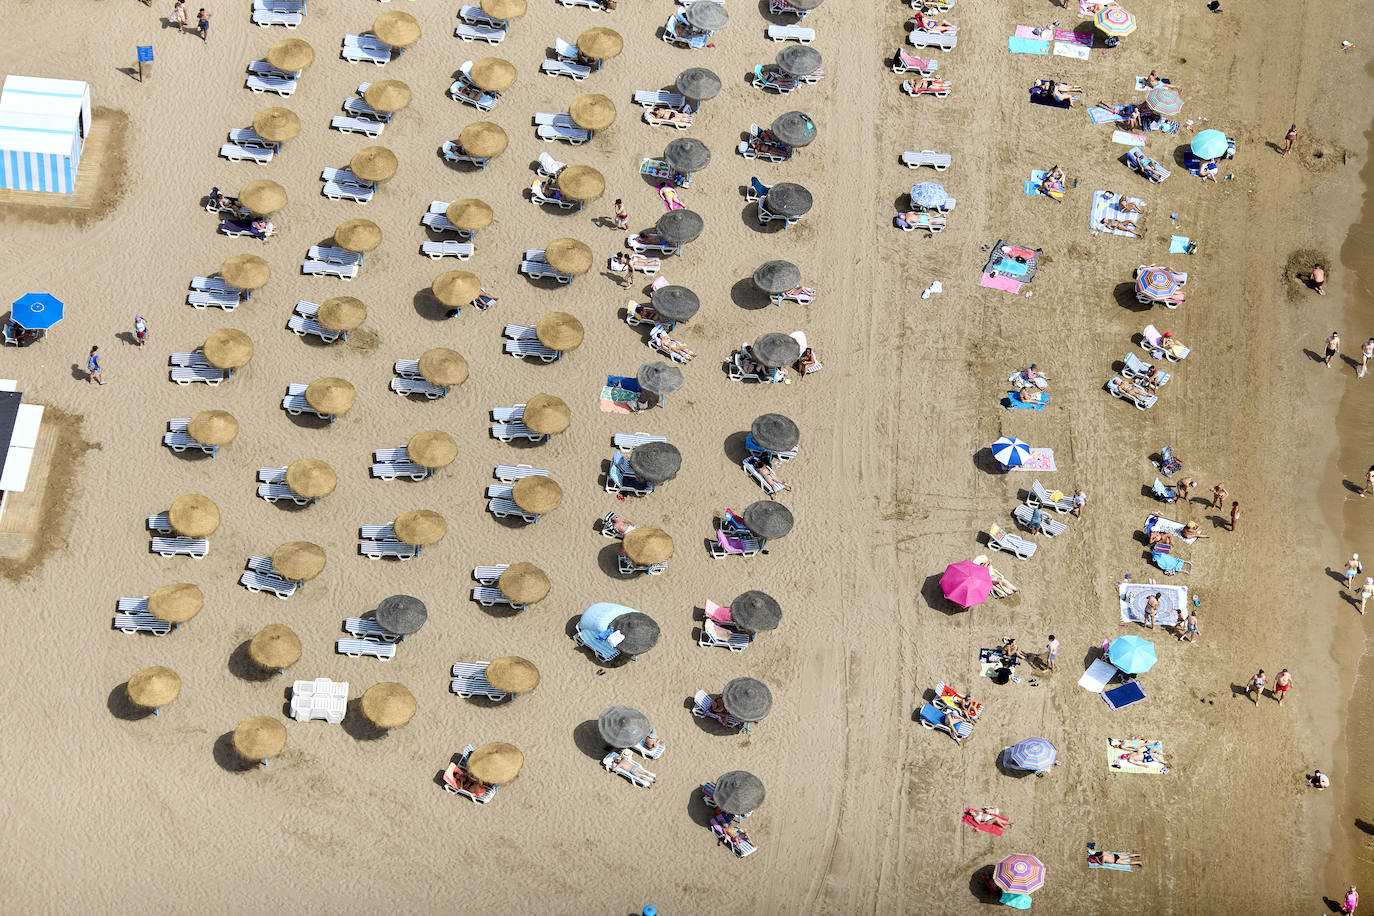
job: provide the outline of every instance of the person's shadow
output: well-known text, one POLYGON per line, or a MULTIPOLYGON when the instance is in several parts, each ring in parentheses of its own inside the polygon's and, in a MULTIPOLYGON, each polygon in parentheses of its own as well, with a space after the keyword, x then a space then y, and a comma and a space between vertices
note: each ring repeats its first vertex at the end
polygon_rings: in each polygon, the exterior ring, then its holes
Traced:
MULTIPOLYGON (((1323 901, 1331 912, 1336 913, 1342 912, 1342 904, 1337 901, 1323 895, 1323 901)), ((1270 142, 1269 146, 1274 146, 1276 145, 1270 142)))
POLYGON ((1345 584, 1345 578, 1342 572, 1336 570, 1329 567, 1327 567, 1324 572, 1334 580, 1343 585, 1345 584))
POLYGON ((1309 358, 1315 362, 1322 363, 1324 362, 1324 357, 1312 350, 1305 347, 1302 352, 1309 358))
POLYGON ((115 335, 116 339, 127 345, 138 347, 138 342, 134 333, 130 331, 122 331, 115 335))
POLYGON ((1282 156, 1283 154, 1283 148, 1277 143, 1273 141, 1265 141, 1265 146, 1282 156))

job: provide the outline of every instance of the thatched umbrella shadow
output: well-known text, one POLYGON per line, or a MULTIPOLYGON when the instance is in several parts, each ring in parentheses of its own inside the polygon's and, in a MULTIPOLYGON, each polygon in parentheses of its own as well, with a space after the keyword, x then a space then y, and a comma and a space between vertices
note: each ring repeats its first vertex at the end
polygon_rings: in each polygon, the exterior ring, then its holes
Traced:
POLYGON ((266 669, 256 663, 252 658, 250 652, 251 639, 242 641, 228 657, 227 666, 231 674, 242 680, 253 682, 263 682, 271 680, 279 675, 279 671, 275 669, 266 669))
POLYGON ((127 690, 129 682, 125 681, 114 688, 107 697, 107 707, 110 713, 117 718, 127 721, 137 721, 154 716, 154 710, 134 704, 128 697, 127 690))
POLYGON ((245 761, 233 745, 233 730, 218 736, 212 747, 212 754, 215 761, 225 772, 236 773, 242 773, 261 768, 259 761, 245 761))
POLYGON ((341 723, 344 730, 349 736, 359 741, 374 741, 387 736, 388 730, 375 725, 362 713, 360 697, 347 700, 346 713, 341 723))

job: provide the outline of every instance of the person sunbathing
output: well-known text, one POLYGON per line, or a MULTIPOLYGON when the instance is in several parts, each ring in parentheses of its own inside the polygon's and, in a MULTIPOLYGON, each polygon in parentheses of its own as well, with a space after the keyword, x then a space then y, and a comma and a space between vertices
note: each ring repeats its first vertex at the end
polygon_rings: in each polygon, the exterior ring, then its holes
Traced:
POLYGON ((1216 159, 1204 161, 1199 167, 1198 174, 1201 179, 1217 182, 1218 164, 1216 159))
POLYGON ((669 123, 682 123, 690 125, 694 117, 689 113, 665 106, 656 106, 647 110, 646 114, 650 118, 669 123))
POLYGON ((1011 826, 1012 822, 1000 814, 1000 809, 993 807, 984 807, 980 809, 966 809, 966 811, 977 823, 994 825, 1004 829, 1011 826))
POLYGON ((490 786, 472 777, 462 769, 455 767, 452 773, 453 785, 460 790, 478 797, 482 796, 489 790, 490 786))
POLYGON ((957 32, 957 24, 947 22, 929 18, 922 12, 917 12, 911 17, 911 21, 915 23, 914 30, 940 34, 951 34, 957 32))
POLYGON ((259 218, 252 221, 250 225, 251 231, 254 238, 265 239, 276 234, 276 228, 269 220, 259 218))
POLYGON ((1118 196, 1116 203, 1116 209, 1121 212, 1126 213, 1132 212, 1144 214, 1144 204, 1135 202, 1127 198, 1127 196, 1123 194, 1118 196))
POLYGON ((1149 533, 1148 542, 1147 546, 1154 548, 1155 545, 1163 545, 1171 548, 1173 541, 1173 534, 1156 528, 1149 533))
POLYGON ((1143 400, 1152 396, 1149 391, 1129 380, 1123 378, 1118 384, 1117 389, 1120 394, 1130 398, 1143 400))
POLYGON ((1155 70, 1151 70, 1144 81, 1146 87, 1151 88, 1160 85, 1162 81, 1155 70))
POLYGON ((236 198, 230 197, 222 193, 218 187, 214 187, 208 197, 210 205, 221 211, 226 211, 239 218, 247 218, 251 216, 251 211, 241 205, 236 198))
POLYGON ((1138 237, 1137 224, 1135 221, 1120 220, 1114 219, 1103 219, 1100 224, 1105 228, 1114 231, 1124 232, 1134 237, 1138 237))
POLYGON ((1018 402, 1028 404, 1048 404, 1048 393, 1032 387, 1019 387, 1014 390, 1013 395, 1018 402))
POLYGON ((1212 536, 1201 533, 1201 527, 1194 521, 1190 521, 1185 524, 1180 533, 1183 538, 1191 539, 1202 538, 1209 538, 1212 536))
POLYGON ((741 842, 751 842, 746 831, 736 824, 732 822, 728 822, 721 826, 721 837, 731 844, 731 846, 737 848, 741 842))
POLYGON ((954 711, 948 709, 944 711, 941 721, 957 745, 961 745, 963 738, 959 733, 958 726, 961 722, 965 723, 968 721, 961 716, 956 715, 954 711))
POLYGON ((563 200, 562 191, 557 187, 557 182, 555 177, 551 177, 542 182, 539 187, 540 193, 543 197, 555 200, 563 200))
POLYGON ((1139 855, 1135 854, 1118 853, 1099 851, 1091 851, 1088 856, 1088 861, 1093 864, 1124 864, 1132 866, 1136 865, 1143 866, 1143 861, 1139 855))
POLYGON ((659 234, 645 230, 639 233, 634 238, 634 242, 639 245, 655 247, 656 246, 663 246, 666 244, 659 234))
POLYGON ((608 512, 602 519, 602 532, 612 532, 619 537, 622 538, 636 527, 634 524, 612 512, 608 512))
POLYGON ((452 90, 453 95, 459 99, 464 99, 475 103, 481 101, 484 95, 490 95, 496 97, 497 93, 487 93, 473 85, 459 81, 452 90))
POLYGON ((478 297, 471 301, 471 305, 481 310, 488 309, 498 301, 498 298, 490 295, 486 292, 484 288, 480 288, 478 297))
POLYGON ((643 739, 640 744, 645 751, 652 751, 663 745, 661 739, 651 734, 643 739))
POLYGON ((626 753, 622 752, 612 758, 611 765, 612 769, 625 768, 632 776, 645 781, 649 787, 653 787, 656 776, 643 767, 626 753))
POLYGON ((1020 371, 1018 375, 1022 381, 1018 382, 1018 387, 1027 387, 1032 386, 1043 389, 1047 388, 1049 380, 1047 375, 1040 371, 1037 364, 1030 364, 1028 367, 1020 371))
POLYGON ((781 295, 786 299, 813 299, 815 295, 816 289, 799 284, 781 295))
POLYGON ((1032 92, 1050 96, 1057 101, 1069 101, 1070 103, 1081 95, 1083 90, 1081 86, 1076 86, 1045 79, 1041 79, 1036 81, 1032 88, 1032 92))
POLYGON ((820 364, 814 353, 813 348, 807 347, 801 354, 795 364, 795 367, 803 380, 811 370, 820 364))
POLYGON ((935 93, 948 91, 951 85, 948 80, 929 77, 923 77, 917 80, 908 80, 903 82, 903 90, 912 95, 923 93, 935 93))
POLYGON ((670 210, 682 209, 683 205, 680 200, 676 190, 666 184, 660 183, 657 188, 657 192, 666 207, 670 210))
POLYGON ((1160 756, 1161 748, 1156 744, 1148 744, 1141 748, 1130 750, 1120 755, 1117 759, 1136 765, 1144 765, 1156 763, 1166 767, 1170 764, 1160 756))
POLYGON ((791 148, 775 140, 766 140, 761 137, 756 136, 749 141, 750 147, 756 154, 781 156, 786 157, 791 155, 791 148))
POLYGON ((709 712, 723 722, 729 714, 724 705, 723 700, 723 694, 718 694, 710 696, 709 712))
POLYGON ((1161 374, 1156 366, 1151 366, 1145 375, 1137 378, 1137 382, 1144 388, 1152 393, 1157 391, 1161 381, 1161 374))
POLYGON ((1187 348, 1185 347, 1174 338, 1171 332, 1162 332, 1160 337, 1159 348, 1176 357, 1180 357, 1187 348))
POLYGON ((997 650, 1002 657, 1004 665, 1011 665, 1018 664, 1024 657, 1020 651, 1015 638, 1006 638, 1002 646, 997 650))
POLYGON ((695 353, 680 342, 669 336, 662 325, 656 325, 650 336, 655 340, 660 348, 682 358, 682 361, 687 361, 695 357, 695 353))

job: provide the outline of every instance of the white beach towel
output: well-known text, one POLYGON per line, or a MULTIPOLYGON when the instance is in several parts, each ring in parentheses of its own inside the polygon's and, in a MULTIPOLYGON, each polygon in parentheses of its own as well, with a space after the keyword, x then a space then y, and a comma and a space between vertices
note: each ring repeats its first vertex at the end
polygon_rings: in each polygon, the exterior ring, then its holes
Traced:
POLYGON ((1126 583, 1120 587, 1119 594, 1121 621, 1125 623, 1143 623, 1145 619, 1145 606, 1147 598, 1157 593, 1161 594, 1159 610, 1155 614, 1155 626, 1176 626, 1181 618, 1181 610, 1187 603, 1187 588, 1183 586, 1126 583))
POLYGON ((1060 41, 1055 41, 1053 47, 1053 54, 1059 56, 1072 58, 1086 61, 1090 59, 1091 48, 1075 43, 1060 41))

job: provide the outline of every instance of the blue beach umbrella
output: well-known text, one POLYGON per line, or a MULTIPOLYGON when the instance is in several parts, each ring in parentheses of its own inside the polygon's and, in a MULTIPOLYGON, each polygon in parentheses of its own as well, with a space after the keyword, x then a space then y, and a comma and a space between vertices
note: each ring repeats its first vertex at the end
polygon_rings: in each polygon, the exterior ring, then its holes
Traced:
POLYGON ((1212 159, 1217 158, 1225 154, 1229 145, 1229 141, 1224 133, 1215 129, 1207 129, 1196 134, 1191 143, 1191 151, 1201 159, 1212 159))
POLYGON ((1111 663, 1127 674, 1139 674, 1149 671, 1156 661, 1156 652, 1152 643, 1138 636, 1128 635, 1113 640, 1109 646, 1108 657, 1111 663))
POLYGON ((1057 757, 1057 748, 1044 737, 1032 737, 1022 740, 1008 749, 1007 762, 1020 769, 1034 771, 1046 770, 1053 765, 1057 757))
POLYGON ((913 206, 926 207, 935 207, 945 202, 949 198, 946 190, 938 183, 931 181, 924 181, 912 186, 910 193, 910 197, 913 206))
POLYGON ((1002 437, 995 441, 991 446, 994 458, 1004 467, 1017 467, 1023 464, 1029 457, 1030 448, 1028 444, 1014 437, 1002 437))
POLYGON ((22 327, 28 330, 47 330, 63 319, 64 303, 49 293, 27 293, 12 303, 12 319, 22 327))

